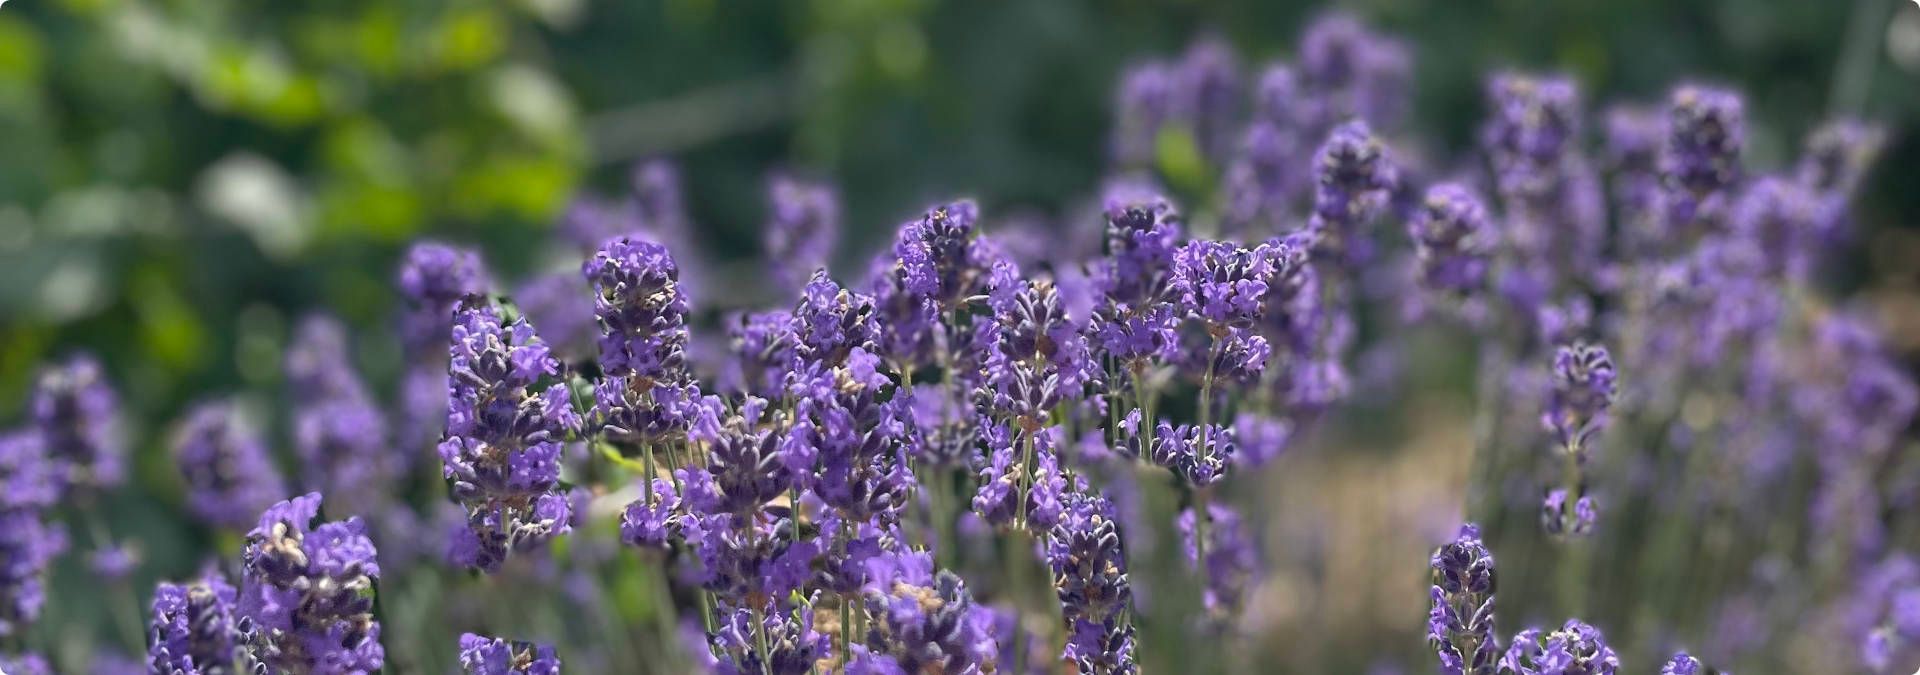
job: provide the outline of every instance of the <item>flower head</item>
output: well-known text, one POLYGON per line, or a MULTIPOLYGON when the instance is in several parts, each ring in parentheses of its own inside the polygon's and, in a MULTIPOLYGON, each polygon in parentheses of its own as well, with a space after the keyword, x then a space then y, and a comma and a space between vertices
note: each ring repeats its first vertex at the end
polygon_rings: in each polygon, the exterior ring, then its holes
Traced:
POLYGON ((174 455, 188 487, 188 507, 195 517, 214 526, 235 530, 246 527, 258 512, 287 493, 280 474, 270 460, 264 443, 258 434, 241 422, 230 402, 212 402, 199 405, 190 412, 175 434, 173 445, 174 455))
POLYGON ((185 584, 161 583, 155 591, 149 628, 150 641, 147 662, 149 672, 196 675, 230 672, 233 665, 233 644, 235 629, 233 614, 237 600, 237 592, 218 571, 209 569, 201 579, 185 584))
POLYGON ((1519 675, 1611 675, 1619 669, 1619 661, 1599 630, 1576 619, 1569 619, 1562 628, 1543 635, 1539 629, 1527 629, 1516 635, 1500 662, 1501 672, 1519 675))
POLYGON ((840 226, 840 206, 838 194, 828 185, 805 182, 786 176, 777 176, 769 182, 770 217, 764 231, 764 248, 776 278, 789 289, 798 289, 806 283, 809 276, 826 266, 835 244, 840 226))
POLYGON ((373 617, 373 587, 380 574, 373 543, 368 537, 363 522, 356 518, 312 524, 319 514, 321 495, 312 493, 273 505, 260 516, 258 526, 248 533, 243 559, 244 568, 237 609, 239 632, 250 660, 279 672, 350 673, 378 671, 384 664, 384 651, 380 643, 380 625, 373 617))
POLYGON ((50 456, 58 465, 56 478, 63 486, 97 489, 115 487, 122 479, 122 455, 124 450, 119 431, 119 402, 98 361, 88 354, 79 354, 41 371, 31 395, 30 408, 31 422, 50 456))
POLYGON ((463 671, 469 675, 559 675, 561 664, 556 652, 552 646, 465 633, 459 637, 459 659, 463 671))

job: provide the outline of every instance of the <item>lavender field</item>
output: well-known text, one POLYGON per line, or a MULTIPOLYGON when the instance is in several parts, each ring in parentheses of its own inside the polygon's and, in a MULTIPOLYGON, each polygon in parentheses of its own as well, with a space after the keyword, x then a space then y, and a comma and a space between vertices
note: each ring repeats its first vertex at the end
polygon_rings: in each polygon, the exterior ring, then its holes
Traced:
POLYGON ((1905 673, 1920 667, 1920 468, 1914 355, 1920 354, 1920 198, 1904 185, 1920 108, 1920 8, 1901 3, 1755 3, 1742 20, 1720 3, 1572 3, 1536 17, 1485 7, 1505 38, 1473 43, 1445 3, 1367 3, 1299 11, 1237 5, 956 7, 929 3, 462 3, 191 9, 160 1, 18 2, 0 10, 0 122, 38 166, 0 162, 0 457, 0 674, 694 673, 772 675, 1221 673, 1512 674, 1905 673), (644 60, 611 59, 636 35, 654 41, 644 60), (1057 55, 1110 39, 1083 61, 1057 55))

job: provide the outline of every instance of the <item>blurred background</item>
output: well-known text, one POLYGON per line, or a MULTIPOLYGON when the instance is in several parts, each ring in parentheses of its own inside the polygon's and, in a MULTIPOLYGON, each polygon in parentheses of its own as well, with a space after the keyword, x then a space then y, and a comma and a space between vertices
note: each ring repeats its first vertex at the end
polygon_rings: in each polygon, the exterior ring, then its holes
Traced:
MULTIPOLYGON (((204 537, 175 516, 181 487, 167 450, 167 424, 190 403, 216 392, 247 392, 266 419, 281 401, 281 357, 293 320, 315 308, 336 313, 355 329, 355 355, 384 393, 403 364, 393 328, 395 263, 409 241, 427 236, 478 245, 497 280, 510 281, 569 263, 543 254, 557 222, 576 195, 622 193, 633 161, 662 156, 678 161, 713 297, 755 300, 767 175, 781 169, 840 184, 847 218, 835 271, 856 277, 901 221, 938 198, 975 196, 987 213, 1066 218, 1104 179, 1116 78, 1126 64, 1176 55, 1197 36, 1219 36, 1235 47, 1245 69, 1296 53, 1301 26, 1327 8, 1344 9, 1413 47, 1414 93, 1404 135, 1444 165, 1468 158, 1483 111, 1483 77, 1498 68, 1562 70, 1577 78, 1594 109, 1613 101, 1655 102, 1677 81, 1724 82, 1748 95, 1750 159, 1761 168, 1790 163, 1806 130, 1832 113, 1850 112, 1888 125, 1893 140, 1855 208, 1861 231, 1839 285, 1865 298, 1907 356, 1920 348, 1920 196, 1902 174, 1920 155, 1920 9, 1906 0, 1385 0, 1320 4, 1253 1, 601 0, 244 2, 237 0, 12 0, 0 9, 0 421, 18 421, 37 364, 78 348, 98 354, 123 394, 133 438, 132 491, 115 497, 115 531, 130 533, 146 562, 133 588, 193 571, 204 537)), ((1291 646, 1285 664, 1356 669, 1375 651, 1422 671, 1425 554, 1458 523, 1422 514, 1456 513, 1467 466, 1471 350, 1452 350, 1460 363, 1420 364, 1434 374, 1390 428, 1298 457, 1275 494, 1274 541, 1317 540, 1297 557, 1320 572, 1312 586, 1272 585, 1261 604, 1291 646)), ((110 625, 78 566, 63 566, 52 593, 62 638, 83 642, 110 625)))

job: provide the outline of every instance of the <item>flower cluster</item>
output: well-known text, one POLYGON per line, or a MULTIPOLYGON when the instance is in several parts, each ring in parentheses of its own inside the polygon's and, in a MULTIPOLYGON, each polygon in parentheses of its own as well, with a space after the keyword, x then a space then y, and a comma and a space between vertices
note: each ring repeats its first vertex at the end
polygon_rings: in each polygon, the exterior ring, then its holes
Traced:
POLYGON ((279 472, 274 466, 258 433, 239 419, 237 410, 231 402, 216 401, 201 404, 190 412, 175 433, 173 445, 174 456, 187 486, 188 507, 195 517, 207 525, 236 531, 249 526, 260 511, 288 493, 279 472))
POLYGON ((381 670, 386 659, 380 640, 380 624, 374 618, 373 586, 381 575, 374 546, 359 518, 313 524, 321 507, 321 494, 312 493, 276 504, 261 514, 258 526, 247 534, 242 582, 235 609, 236 627, 248 664, 275 672, 312 673, 369 673, 381 670))
POLYGON ((1438 548, 1432 556, 1430 565, 1432 580, 1430 591, 1432 606, 1428 620, 1428 641, 1439 655, 1442 672, 1452 675, 1484 675, 1493 673, 1498 652, 1495 611, 1496 571, 1493 555, 1483 542, 1477 525, 1467 524, 1462 526, 1456 539, 1438 548))
POLYGON ((503 319, 500 311, 475 296, 463 302, 456 313, 451 342, 448 383, 450 406, 439 452, 452 497, 467 509, 467 526, 455 534, 448 555, 459 564, 490 571, 497 569, 511 552, 529 549, 570 528, 571 507, 559 485, 559 465, 563 442, 581 426, 565 383, 546 383, 558 374, 558 363, 524 318, 503 319))
POLYGON ((209 570, 198 580, 184 584, 162 583, 156 589, 152 603, 147 664, 149 672, 172 674, 207 674, 231 672, 234 661, 235 611, 238 593, 220 572, 209 570))
POLYGON ((1499 662, 1500 672, 1518 675, 1611 675, 1620 668, 1619 660, 1598 629, 1580 621, 1570 619, 1560 629, 1545 633, 1535 628, 1526 629, 1514 636, 1510 646, 1499 662))
POLYGON ((0 496, 0 638, 18 638, 39 617, 46 599, 43 578, 49 564, 66 549, 65 532, 45 522, 46 511, 58 501, 58 464, 50 457, 40 434, 28 431, 0 434, 0 485, 5 491, 0 496))
POLYGON ((41 372, 34 388, 30 405, 33 429, 39 434, 46 450, 57 464, 55 478, 67 489, 98 491, 115 487, 123 481, 118 397, 105 377, 99 362, 90 355, 79 354, 41 372))
POLYGON ((464 632, 459 639, 459 658, 461 666, 468 675, 560 675, 561 663, 553 647, 489 637, 464 632))

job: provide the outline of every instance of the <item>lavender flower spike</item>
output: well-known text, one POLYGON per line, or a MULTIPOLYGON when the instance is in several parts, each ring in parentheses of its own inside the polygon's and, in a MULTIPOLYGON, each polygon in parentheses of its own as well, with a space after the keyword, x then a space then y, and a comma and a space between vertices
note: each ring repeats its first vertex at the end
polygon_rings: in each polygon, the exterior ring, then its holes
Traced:
POLYGON ((46 450, 59 465, 57 479, 66 487, 97 489, 116 487, 122 480, 123 443, 120 437, 118 397, 108 382, 98 361, 88 354, 80 354, 41 372, 32 393, 30 412, 33 426, 41 436, 46 450))
POLYGON ((1494 672, 1498 649, 1495 627, 1495 609, 1496 573, 1494 557, 1482 541, 1477 526, 1470 523, 1462 526, 1457 539, 1436 549, 1430 564, 1433 582, 1430 592, 1432 603, 1428 626, 1428 641, 1438 654, 1442 672, 1448 675, 1490 675, 1494 672))
POLYGON ((881 555, 867 561, 867 582, 862 591, 872 623, 866 643, 869 648, 890 658, 905 673, 992 673, 998 653, 992 611, 974 604, 961 578, 947 570, 935 573, 932 557, 923 551, 881 555))
POLYGON ((559 675, 561 663, 552 646, 487 637, 471 633, 463 633, 459 639, 459 658, 462 669, 468 675, 559 675))
POLYGON ((209 570, 200 580, 182 585, 163 583, 158 586, 152 604, 152 615, 149 631, 150 644, 147 660, 148 672, 190 675, 213 675, 233 672, 234 611, 238 593, 217 570, 209 570))
POLYGON ((1435 292, 1456 297, 1469 296, 1485 287, 1496 234, 1488 212, 1480 198, 1464 185, 1456 183, 1441 183, 1429 189, 1420 207, 1408 225, 1409 234, 1415 245, 1421 286, 1435 292))
POLYGON ((0 436, 0 498, 0 638, 16 638, 38 618, 45 601, 43 574, 51 561, 66 549, 65 531, 42 521, 43 511, 57 501, 57 484, 54 480, 54 464, 49 460, 39 435, 31 432, 18 432, 0 436))
POLYGON ((1392 189, 1398 184, 1397 170, 1384 144, 1363 121, 1353 120, 1334 128, 1315 156, 1317 183, 1314 195, 1314 209, 1307 228, 1315 236, 1314 249, 1316 254, 1329 256, 1345 264, 1364 262, 1371 256, 1371 242, 1363 237, 1362 228, 1379 215, 1386 206, 1392 189))
POLYGON ((1578 342, 1558 348, 1553 363, 1553 382, 1542 418, 1543 425, 1555 434, 1561 443, 1578 458, 1584 458, 1586 441, 1605 425, 1606 414, 1615 397, 1617 376, 1608 350, 1602 345, 1578 342))
POLYGON ((1619 660, 1598 629, 1576 619, 1569 619, 1562 628, 1543 635, 1539 629, 1527 629, 1516 635, 1499 664, 1501 674, 1528 675, 1614 675, 1619 668, 1619 660))
POLYGON ((261 438, 240 421, 230 402, 212 402, 199 405, 191 411, 174 436, 174 455, 188 487, 188 507, 197 519, 212 526, 235 530, 246 527, 259 511, 285 495, 287 491, 280 474, 273 465, 261 438))
POLYGON ((838 194, 829 185, 810 183, 779 175, 771 180, 769 186, 771 215, 764 231, 764 246, 767 260, 780 284, 790 292, 800 289, 815 271, 824 268, 828 263, 837 240, 840 227, 840 206, 838 194))
POLYGON ((312 525, 319 514, 321 495, 313 493, 274 505, 259 517, 259 525, 248 534, 244 557, 243 581, 238 606, 239 630, 248 660, 254 667, 275 672, 308 673, 373 673, 384 667, 384 651, 380 643, 380 624, 373 619, 373 585, 380 575, 374 546, 359 518, 312 525))
POLYGON ((1740 97, 1732 91, 1688 84, 1677 89, 1669 99, 1667 139, 1659 162, 1667 197, 1667 215, 1672 227, 1686 227, 1696 222, 1715 219, 1727 208, 1732 190, 1741 178, 1741 159, 1744 148, 1744 106, 1740 97))
POLYGON ((569 528, 570 506, 559 486, 559 458, 564 440, 580 426, 564 382, 542 386, 540 381, 557 375, 558 365, 531 326, 522 319, 504 322, 493 307, 476 297, 462 302, 453 332, 449 370, 450 405, 445 437, 438 448, 453 498, 468 510, 468 526, 454 541, 451 555, 458 563, 488 571, 495 570, 511 551, 527 549, 569 528))

